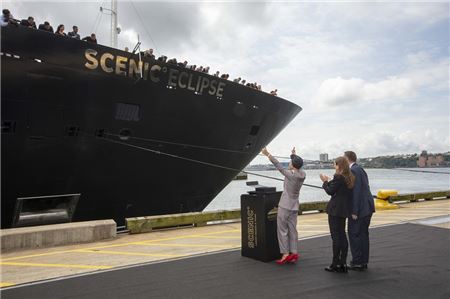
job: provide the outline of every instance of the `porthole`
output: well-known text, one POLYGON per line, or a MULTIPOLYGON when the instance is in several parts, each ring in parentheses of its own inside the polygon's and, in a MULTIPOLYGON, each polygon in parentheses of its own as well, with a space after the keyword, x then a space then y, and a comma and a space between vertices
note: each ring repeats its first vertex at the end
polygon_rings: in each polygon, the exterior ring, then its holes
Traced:
POLYGON ((119 138, 124 141, 129 139, 130 138, 132 134, 131 130, 126 128, 122 128, 119 133, 119 138))

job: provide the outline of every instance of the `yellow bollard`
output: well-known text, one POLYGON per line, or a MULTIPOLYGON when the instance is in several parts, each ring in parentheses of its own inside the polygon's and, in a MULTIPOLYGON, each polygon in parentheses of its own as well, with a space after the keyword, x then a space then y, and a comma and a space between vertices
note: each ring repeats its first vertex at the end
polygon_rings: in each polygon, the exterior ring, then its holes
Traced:
POLYGON ((387 199, 391 196, 396 195, 398 195, 398 191, 396 190, 382 189, 378 191, 376 200, 375 201, 375 206, 376 210, 381 210, 398 209, 399 207, 398 205, 389 203, 387 199))

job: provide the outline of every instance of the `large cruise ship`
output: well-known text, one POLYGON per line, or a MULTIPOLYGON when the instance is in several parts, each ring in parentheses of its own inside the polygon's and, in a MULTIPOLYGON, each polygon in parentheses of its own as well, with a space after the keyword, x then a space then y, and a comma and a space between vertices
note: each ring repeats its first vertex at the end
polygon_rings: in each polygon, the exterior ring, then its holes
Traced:
POLYGON ((9 25, 1 28, 1 119, 2 123, 1 152, 1 228, 67 221, 78 221, 98 219, 113 219, 122 226, 126 217, 202 211, 226 185, 301 111, 300 107, 282 98, 230 81, 106 46, 90 43, 20 26, 9 25))

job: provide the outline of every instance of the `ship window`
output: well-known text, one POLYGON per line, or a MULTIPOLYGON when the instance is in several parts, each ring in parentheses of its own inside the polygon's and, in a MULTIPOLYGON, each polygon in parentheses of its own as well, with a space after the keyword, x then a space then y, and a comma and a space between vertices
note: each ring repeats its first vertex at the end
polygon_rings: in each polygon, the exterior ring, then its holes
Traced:
POLYGON ((140 120, 140 107, 139 105, 123 103, 117 103, 116 106, 116 111, 115 118, 119 120, 130 121, 136 121, 136 122, 140 120))
POLYGON ((250 133, 250 135, 254 136, 257 135, 258 132, 260 127, 255 125, 253 126, 252 127, 250 133))
POLYGON ((14 133, 15 131, 16 126, 16 122, 14 121, 4 120, 3 122, 2 120, 1 133, 3 134, 14 133))

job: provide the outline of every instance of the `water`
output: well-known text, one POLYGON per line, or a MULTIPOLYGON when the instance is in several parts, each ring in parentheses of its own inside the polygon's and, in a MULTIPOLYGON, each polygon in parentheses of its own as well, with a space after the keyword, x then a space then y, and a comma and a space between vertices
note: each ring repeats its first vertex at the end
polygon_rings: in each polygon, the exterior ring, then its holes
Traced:
MULTIPOLYGON (((369 179, 372 194, 376 194, 379 189, 394 189, 401 193, 415 193, 430 191, 450 190, 450 174, 425 173, 386 169, 366 169, 369 179)), ((282 192, 284 182, 252 175, 248 175, 248 180, 239 180, 230 182, 216 197, 207 207, 205 210, 221 210, 236 209, 240 208, 240 195, 253 189, 246 185, 246 181, 257 181, 262 185, 275 187, 282 192)), ((322 190, 305 186, 303 186, 300 193, 300 202, 323 201, 329 200, 329 196, 322 190)), ((305 183, 318 186, 323 185, 318 174, 323 173, 332 177, 335 169, 315 169, 306 171, 307 175, 305 183)), ((271 171, 260 171, 254 173, 280 178, 284 178, 277 170, 271 171)), ((424 169, 414 168, 410 170, 419 170, 442 172, 450 173, 450 168, 428 168, 424 169)))

